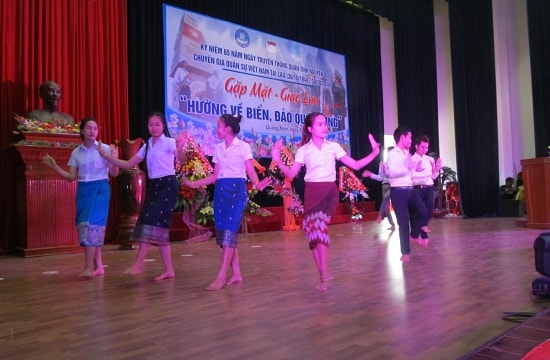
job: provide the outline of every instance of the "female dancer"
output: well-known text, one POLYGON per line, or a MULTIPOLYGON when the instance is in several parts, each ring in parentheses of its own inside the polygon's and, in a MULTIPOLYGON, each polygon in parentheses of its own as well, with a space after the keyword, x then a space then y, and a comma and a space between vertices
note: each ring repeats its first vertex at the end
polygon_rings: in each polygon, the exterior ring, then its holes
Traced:
POLYGON ((254 169, 252 153, 249 144, 235 137, 240 131, 241 116, 236 117, 226 114, 219 118, 217 124, 217 137, 222 140, 216 147, 212 161, 214 162, 214 172, 207 177, 196 181, 182 180, 185 185, 192 188, 202 187, 215 182, 214 199, 214 215, 216 235, 216 242, 222 249, 220 269, 215 279, 206 289, 210 291, 222 289, 224 285, 229 285, 243 281, 240 269, 239 254, 237 248, 238 232, 245 206, 248 200, 246 185, 247 174, 254 187, 262 191, 270 182, 270 178, 266 178, 260 182, 254 169), (232 276, 227 280, 227 271, 230 266, 232 270, 232 276))
POLYGON ((85 266, 79 277, 88 278, 104 275, 101 250, 103 246, 110 201, 110 194, 109 175, 118 176, 119 169, 101 158, 100 151, 117 159, 118 153, 115 147, 110 147, 97 141, 98 129, 98 123, 94 118, 88 117, 81 120, 79 127, 82 144, 73 150, 68 162, 69 171, 63 170, 49 154, 43 157, 42 162, 52 168, 68 181, 78 180, 76 199, 76 223, 78 231, 80 245, 84 247, 85 266))
POLYGON ((281 140, 277 141, 272 149, 272 157, 284 174, 291 179, 297 175, 303 165, 306 165, 304 201, 304 212, 303 229, 309 243, 320 278, 320 283, 315 287, 321 291, 326 291, 330 277, 327 267, 327 259, 330 242, 328 230, 328 225, 336 209, 339 199, 339 195, 336 183, 336 159, 354 170, 359 170, 371 162, 379 154, 379 145, 371 134, 369 135, 372 151, 369 155, 357 161, 349 156, 339 144, 326 139, 328 131, 326 118, 320 113, 315 112, 308 115, 305 120, 302 132, 302 145, 296 152, 295 161, 291 167, 286 166, 281 160, 281 140))
POLYGON ((148 118, 148 129, 150 136, 147 141, 133 157, 128 160, 123 160, 110 156, 107 152, 100 151, 101 155, 110 163, 124 169, 129 169, 145 160, 146 160, 148 176, 146 187, 146 197, 130 239, 141 243, 134 264, 124 272, 131 275, 136 275, 141 273, 146 256, 152 244, 158 247, 165 268, 163 273, 155 277, 156 281, 175 277, 175 273, 172 265, 169 232, 172 216, 172 212, 175 205, 179 187, 174 168, 174 158, 180 156, 176 146, 176 140, 170 137, 164 115, 159 112, 154 112, 148 118))

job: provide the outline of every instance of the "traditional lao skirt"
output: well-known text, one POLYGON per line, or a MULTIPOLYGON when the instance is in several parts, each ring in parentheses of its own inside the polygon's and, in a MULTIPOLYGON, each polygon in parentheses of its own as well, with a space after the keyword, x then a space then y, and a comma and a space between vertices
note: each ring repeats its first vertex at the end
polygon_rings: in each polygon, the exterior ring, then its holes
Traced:
POLYGON ((309 243, 309 248, 314 249, 319 242, 329 247, 330 239, 328 229, 328 225, 337 208, 339 197, 338 189, 335 182, 305 182, 304 205, 303 230, 309 243))
POLYGON ((86 182, 78 182, 76 197, 76 218, 75 220, 78 231, 80 246, 86 246, 101 247, 104 243, 104 239, 109 209, 110 197, 110 188, 108 180, 101 180, 86 182))
POLYGON ((173 210, 179 190, 179 185, 175 175, 170 175, 159 178, 147 180, 146 195, 144 203, 134 229, 130 238, 131 241, 137 241, 159 246, 169 245, 169 228, 171 224, 173 210))
POLYGON ((226 247, 237 248, 237 236, 243 213, 248 200, 245 179, 239 178, 224 178, 216 180, 214 192, 214 220, 216 232, 216 242, 221 248, 226 247))

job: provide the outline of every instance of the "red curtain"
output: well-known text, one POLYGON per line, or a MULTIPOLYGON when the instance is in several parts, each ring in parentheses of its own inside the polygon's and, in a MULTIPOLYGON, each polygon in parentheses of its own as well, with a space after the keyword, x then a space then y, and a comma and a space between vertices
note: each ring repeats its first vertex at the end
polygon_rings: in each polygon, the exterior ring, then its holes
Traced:
MULTIPOLYGON (((47 80, 55 80, 63 90, 59 109, 70 114, 78 121, 85 116, 93 116, 98 120, 100 128, 99 139, 111 144, 117 139, 129 137, 127 26, 127 0, 1 0, 0 5, 0 71, 1 75, 0 94, 0 169, 3 174, 0 178, 0 230, 0 251, 8 249, 16 233, 14 227, 17 223, 14 210, 18 201, 24 200, 15 198, 15 184, 10 175, 15 167, 14 152, 9 146, 14 140, 13 132, 15 124, 14 113, 24 115, 30 110, 43 107, 38 93, 40 84, 47 80)), ((116 211, 116 198, 113 207, 116 211)))

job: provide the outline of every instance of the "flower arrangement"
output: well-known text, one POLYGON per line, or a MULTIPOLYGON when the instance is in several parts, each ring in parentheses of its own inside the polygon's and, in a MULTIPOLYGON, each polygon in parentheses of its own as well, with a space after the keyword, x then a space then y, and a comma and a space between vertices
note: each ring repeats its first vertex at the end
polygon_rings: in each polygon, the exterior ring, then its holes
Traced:
MULTIPOLYGON (((286 209, 296 216, 304 212, 304 208, 299 196, 292 188, 284 185, 284 176, 275 161, 272 161, 268 170, 268 176, 272 176, 272 183, 271 188, 267 194, 271 196, 292 196, 289 207, 286 209)), ((281 160, 286 166, 291 167, 294 162, 294 158, 291 152, 287 146, 282 146, 280 152, 281 160)))
MULTIPOLYGON (((252 199, 258 194, 258 190, 249 182, 247 184, 247 190, 248 200, 247 204, 245 208, 245 213, 252 215, 269 216, 273 215, 272 212, 262 207, 252 199)), ((264 176, 266 173, 266 168, 261 165, 257 160, 253 159, 252 158, 255 171, 256 171, 261 179, 260 175, 264 176)))
POLYGON ((304 212, 304 208, 301 200, 298 194, 293 189, 289 187, 285 187, 283 180, 272 174, 272 184, 270 189, 268 192, 268 196, 279 196, 283 197, 287 196, 292 197, 289 207, 286 209, 296 216, 304 212))
POLYGON ((304 207, 301 200, 300 199, 299 195, 296 193, 294 193, 291 200, 290 205, 288 209, 292 214, 296 216, 304 213, 304 207))
POLYGON ((29 119, 15 113, 14 117, 16 121, 16 130, 12 131, 16 135, 23 135, 25 139, 17 141, 17 145, 38 146, 49 147, 47 146, 58 147, 68 147, 73 148, 79 145, 81 142, 79 135, 80 131, 79 124, 61 124, 53 122, 46 122, 35 119, 29 119))
POLYGON ((80 134, 79 124, 60 124, 53 122, 43 122, 36 119, 29 119, 17 114, 14 115, 14 116, 17 123, 16 127, 18 131, 25 132, 49 133, 62 134, 80 134))
POLYGON ((186 143, 185 154, 187 161, 184 165, 179 163, 176 166, 176 175, 180 184, 180 190, 175 207, 175 211, 189 210, 194 211, 195 220, 199 224, 205 225, 213 219, 213 210, 206 187, 192 188, 183 185, 182 180, 185 178, 195 181, 207 177, 213 170, 212 166, 201 150, 198 144, 190 137, 186 143))
POLYGON ((370 198, 366 192, 367 188, 359 179, 349 168, 345 166, 341 166, 339 169, 339 191, 344 193, 344 198, 351 213, 351 220, 358 220, 362 218, 363 212, 358 208, 357 203, 359 196, 361 196, 366 199, 370 198))
POLYGON ((252 199, 258 194, 258 190, 253 187, 251 183, 247 183, 247 190, 248 200, 247 204, 245 208, 245 212, 250 215, 271 216, 274 214, 267 209, 263 208, 257 203, 252 199))

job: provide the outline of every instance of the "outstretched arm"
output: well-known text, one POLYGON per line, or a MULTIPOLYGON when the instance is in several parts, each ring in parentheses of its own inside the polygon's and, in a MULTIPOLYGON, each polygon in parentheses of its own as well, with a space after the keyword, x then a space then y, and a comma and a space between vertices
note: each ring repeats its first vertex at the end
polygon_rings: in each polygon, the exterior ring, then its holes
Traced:
POLYGON ((42 163, 43 163, 47 165, 53 169, 58 173, 64 178, 69 181, 74 181, 77 177, 77 167, 71 166, 70 165, 69 170, 68 172, 63 169, 56 163, 55 159, 48 154, 46 154, 42 159, 42 163))
POLYGON ((298 174, 303 164, 295 161, 291 167, 285 165, 281 158, 281 154, 282 140, 278 140, 272 147, 271 152, 272 158, 283 173, 287 177, 291 180, 298 174))
POLYGON ((343 163, 347 166, 354 170, 359 170, 367 165, 378 156, 380 144, 376 141, 372 134, 368 135, 372 150, 370 154, 361 159, 357 160, 354 159, 348 155, 346 155, 339 159, 343 163))
MULTIPOLYGON (((98 151, 101 156, 111 164, 112 164, 123 169, 129 169, 135 166, 144 160, 140 157, 136 155, 129 159, 130 160, 125 160, 119 159, 112 154, 108 154, 102 146, 101 141, 98 146, 98 151)), ((118 156, 118 151, 116 155, 118 156)))
POLYGON ((182 179, 182 183, 186 186, 190 188, 196 188, 204 186, 211 184, 215 182, 218 176, 219 172, 219 164, 215 162, 214 167, 214 171, 206 177, 205 178, 194 181, 188 180, 190 179, 184 178, 182 179))
MULTIPOLYGON (((108 164, 108 170, 110 175, 114 177, 118 176, 119 172, 119 167, 116 166, 116 165, 109 163, 108 164)), ((109 145, 110 149, 111 156, 115 158, 118 158, 118 149, 113 145, 109 145)))

